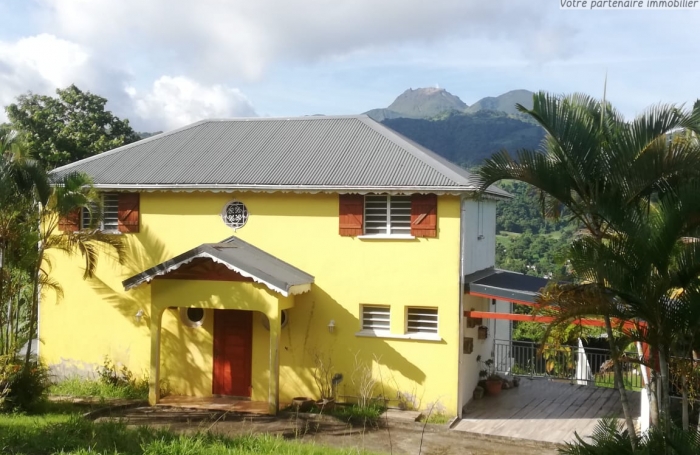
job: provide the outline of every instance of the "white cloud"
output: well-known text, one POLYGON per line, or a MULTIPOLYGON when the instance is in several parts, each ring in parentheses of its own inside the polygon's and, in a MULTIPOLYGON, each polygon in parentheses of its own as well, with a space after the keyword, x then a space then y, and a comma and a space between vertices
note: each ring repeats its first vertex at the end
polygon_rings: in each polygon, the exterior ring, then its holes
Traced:
POLYGON ((151 90, 141 95, 134 87, 127 87, 126 91, 134 102, 134 113, 141 119, 136 123, 150 131, 162 129, 169 130, 175 128, 207 118, 236 117, 255 116, 256 114, 250 101, 237 89, 221 85, 206 86, 186 77, 177 77, 163 76, 154 82, 151 90))
MULTIPOLYGON (((81 75, 86 73, 90 59, 89 54, 84 47, 48 34, 43 34, 35 36, 24 38, 14 42, 0 42, 0 102, 3 106, 13 102, 18 95, 30 91, 44 94, 53 92, 56 87, 64 87, 76 81, 81 75)), ((5 120, 5 114, 3 110, 0 114, 0 120, 5 120)))
MULTIPOLYGON (((54 95, 56 88, 64 88, 72 84, 109 99, 108 107, 121 117, 128 118, 136 129, 149 131, 171 129, 205 118, 256 115, 250 101, 237 89, 219 84, 203 85, 189 78, 163 76, 153 82, 149 90, 141 93, 132 86, 130 74, 106 64, 95 58, 86 46, 47 34, 41 34, 36 36, 26 37, 13 42, 0 41, 0 106, 5 106, 15 101, 18 95, 31 91, 39 94, 54 95)), ((0 122, 8 120, 3 109, 0 113, 0 122)))
MULTIPOLYGON (((108 106, 122 115, 129 110, 123 103, 129 99, 122 90, 129 76, 121 70, 94 58, 89 48, 83 45, 60 38, 50 34, 40 34, 35 36, 24 37, 15 41, 0 41, 0 106, 5 106, 15 101, 17 96, 29 92, 45 95, 54 95, 57 88, 64 88, 72 84, 107 98, 110 102, 108 106)), ((3 109, 0 113, 0 121, 7 120, 3 109)))
MULTIPOLYGON (((49 7, 45 16, 46 26, 80 43, 86 43, 112 55, 140 52, 151 54, 157 61, 198 80, 211 80, 212 75, 257 80, 264 77, 266 71, 273 63, 288 61, 300 62, 316 61, 362 50, 384 50, 388 47, 409 43, 435 43, 451 38, 480 37, 508 41, 510 45, 525 51, 538 36, 550 28, 549 16, 559 10, 551 0, 411 0, 284 0, 227 1, 215 0, 42 0, 49 7)), ((559 35, 560 46, 566 46, 567 35, 559 35)))

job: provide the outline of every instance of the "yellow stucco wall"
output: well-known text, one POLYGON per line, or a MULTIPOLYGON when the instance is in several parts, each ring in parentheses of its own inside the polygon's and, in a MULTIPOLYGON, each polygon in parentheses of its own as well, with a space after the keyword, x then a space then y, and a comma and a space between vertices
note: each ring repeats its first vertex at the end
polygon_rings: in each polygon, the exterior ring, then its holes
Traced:
MULTIPOLYGON (((285 402, 298 395, 318 396, 311 371, 314 353, 332 359, 334 369, 345 377, 338 390, 339 395, 355 395, 353 373, 355 358, 374 364, 375 375, 381 377, 386 398, 395 399, 398 391, 415 397, 415 404, 423 408, 439 400, 447 413, 456 414, 460 352, 459 278, 460 198, 441 195, 438 200, 438 238, 407 240, 368 240, 338 235, 338 195, 334 194, 163 192, 141 194, 141 233, 126 235, 128 263, 121 267, 108 258, 100 262, 96 279, 83 280, 79 259, 53 253, 51 275, 63 285, 65 297, 57 303, 54 294, 46 294, 40 305, 40 356, 59 371, 91 371, 106 355, 138 374, 149 370, 149 323, 151 298, 172 300, 174 305, 191 305, 206 289, 212 295, 225 293, 232 283, 159 281, 124 292, 121 280, 205 242, 217 242, 233 234, 315 276, 311 292, 295 296, 294 307, 289 310, 289 323, 282 331, 280 347, 280 401, 285 402), (408 306, 439 307, 439 341, 358 337, 361 304, 391 305, 392 334, 405 333, 405 313, 408 306), (245 203, 251 215, 246 225, 235 233, 220 220, 223 205, 234 198, 245 203), (335 331, 331 334, 326 327, 331 319, 335 321, 335 331), (140 308, 147 315, 139 322, 135 316, 140 308)), ((204 395, 211 394, 213 320, 209 311, 202 327, 194 329, 181 325, 177 311, 164 310, 161 367, 173 393, 204 395)), ((260 322, 261 313, 255 313, 253 327, 253 400, 266 400, 269 359, 269 333, 260 322)), ((243 292, 254 292, 266 299, 276 294, 260 285, 234 283, 243 292)))

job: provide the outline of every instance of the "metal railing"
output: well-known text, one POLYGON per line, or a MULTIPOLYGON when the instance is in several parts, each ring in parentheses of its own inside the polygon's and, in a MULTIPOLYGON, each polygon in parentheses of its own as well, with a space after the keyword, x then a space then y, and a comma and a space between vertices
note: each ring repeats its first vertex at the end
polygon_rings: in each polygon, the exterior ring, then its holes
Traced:
MULTIPOLYGON (((494 345, 494 364, 496 372, 506 374, 535 377, 545 377, 554 379, 567 380, 580 384, 593 385, 603 387, 614 387, 614 380, 611 358, 608 350, 604 349, 585 347, 581 350, 578 346, 558 346, 554 347, 531 342, 519 341, 495 340, 494 345)), ((630 363, 623 363, 623 375, 625 386, 630 389, 636 390, 643 387, 642 377, 638 366, 630 363)), ((637 353, 631 352, 625 354, 630 357, 637 357, 637 353)))

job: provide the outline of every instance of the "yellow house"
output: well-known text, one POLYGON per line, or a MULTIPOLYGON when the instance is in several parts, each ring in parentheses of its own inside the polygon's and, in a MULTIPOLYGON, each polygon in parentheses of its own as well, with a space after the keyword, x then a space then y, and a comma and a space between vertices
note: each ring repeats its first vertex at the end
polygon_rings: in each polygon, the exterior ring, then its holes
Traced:
MULTIPOLYGON (((491 299, 466 295, 464 277, 495 265, 495 203, 509 195, 493 187, 479 200, 473 199, 478 184, 470 173, 365 116, 208 120, 137 142, 54 170, 57 176, 79 171, 90 175, 103 198, 102 230, 122 236, 127 249, 127 263, 121 266, 107 253, 102 254, 95 279, 83 280, 78 259, 52 252, 50 275, 62 285, 65 296, 59 301, 48 292, 40 302, 39 355, 58 375, 90 374, 106 357, 137 374, 149 375, 151 405, 160 401, 160 385, 167 384, 170 394, 201 397, 227 395, 268 403, 271 414, 297 396, 320 398, 321 393, 351 402, 361 393, 361 371, 370 371, 377 384, 372 391, 395 404, 424 408, 433 405, 446 414, 459 415, 478 381, 478 355, 488 356, 492 346, 463 318, 466 310, 490 311, 491 299)), ((74 231, 90 220, 88 210, 79 219, 62 221, 61 228, 74 231)))

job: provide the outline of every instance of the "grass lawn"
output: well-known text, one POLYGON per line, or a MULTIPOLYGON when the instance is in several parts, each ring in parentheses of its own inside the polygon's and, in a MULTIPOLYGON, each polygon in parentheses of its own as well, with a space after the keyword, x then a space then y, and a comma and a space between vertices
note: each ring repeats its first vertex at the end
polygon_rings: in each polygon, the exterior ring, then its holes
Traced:
POLYGON ((230 437, 201 433, 190 435, 181 435, 167 430, 142 427, 132 428, 121 422, 93 422, 79 416, 86 410, 65 404, 50 403, 45 414, 33 416, 10 414, 0 414, 0 452, 16 455, 46 455, 53 454, 76 455, 98 454, 109 455, 214 455, 225 454, 236 455, 259 454, 344 455, 366 453, 355 449, 337 449, 288 441, 270 435, 251 435, 230 437))

